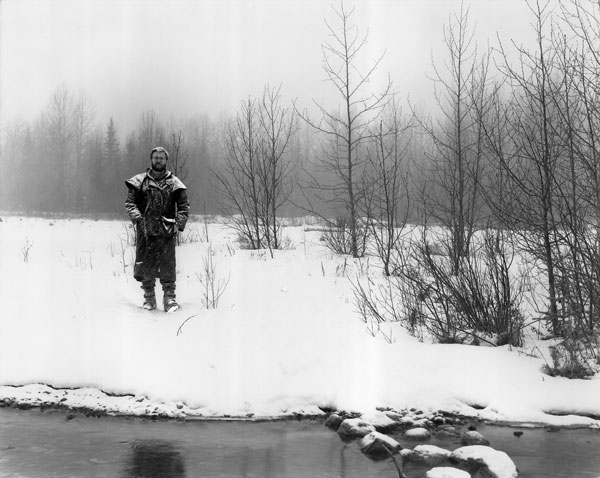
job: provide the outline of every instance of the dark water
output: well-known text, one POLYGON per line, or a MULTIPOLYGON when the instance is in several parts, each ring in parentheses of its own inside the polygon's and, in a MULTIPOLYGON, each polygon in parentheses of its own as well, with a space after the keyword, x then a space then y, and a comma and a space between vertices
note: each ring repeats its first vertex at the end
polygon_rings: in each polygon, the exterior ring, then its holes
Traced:
MULTIPOLYGON (((373 462, 360 453, 356 443, 345 443, 318 421, 257 422, 191 422, 157 421, 109 417, 97 418, 78 416, 69 420, 65 413, 33 410, 0 409, 0 477, 39 478, 43 477, 188 478, 213 477, 343 477, 347 478, 370 477, 397 478, 397 473, 390 460, 373 462)), ((488 438, 494 448, 505 451, 512 457, 520 471, 519 477, 600 478, 600 432, 593 430, 565 430, 552 433, 542 429, 525 429, 522 438, 514 437, 514 428, 481 426, 477 429, 488 438)), ((451 449, 457 448, 460 444, 434 438, 429 443, 451 449)), ((425 469, 408 466, 405 470, 410 478, 423 477, 425 469)), ((415 443, 404 443, 409 448, 415 443)))

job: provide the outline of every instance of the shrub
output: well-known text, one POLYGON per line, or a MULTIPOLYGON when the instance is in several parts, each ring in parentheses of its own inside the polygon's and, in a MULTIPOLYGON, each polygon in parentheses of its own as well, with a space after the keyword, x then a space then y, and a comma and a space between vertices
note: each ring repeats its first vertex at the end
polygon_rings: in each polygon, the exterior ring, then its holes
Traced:
POLYGON ((588 378, 594 375, 599 364, 598 362, 597 337, 592 346, 586 333, 583 337, 581 332, 574 323, 567 322, 563 324, 563 331, 565 338, 559 343, 550 347, 550 355, 553 365, 547 364, 543 366, 543 371, 551 376, 559 376, 574 379, 588 378))
POLYGON ((435 254, 424 240, 417 244, 411 258, 414 266, 403 271, 402 275, 412 287, 405 290, 405 294, 417 295, 410 302, 417 305, 411 313, 419 315, 429 331, 441 341, 462 341, 468 336, 498 345, 506 344, 521 345, 521 333, 524 320, 520 309, 524 288, 524 279, 521 275, 519 279, 511 277, 511 268, 515 254, 502 232, 489 231, 484 233, 478 254, 471 254, 460 259, 457 269, 452 257, 435 254))
POLYGON ((185 228, 183 232, 179 232, 177 236, 177 241, 178 245, 189 243, 193 243, 204 242, 207 238, 207 234, 203 236, 203 235, 198 229, 196 225, 185 228))
POLYGON ((571 379, 577 379, 588 378, 594 375, 594 372, 581 356, 578 350, 577 344, 570 340, 566 340, 561 343, 551 347, 550 351, 552 362, 552 366, 546 363, 543 367, 543 372, 551 376, 559 376, 571 379))
MULTIPOLYGON (((352 254, 352 242, 351 229, 348 216, 339 216, 332 222, 328 222, 320 238, 328 248, 328 249, 337 254, 341 254, 348 255, 352 254)), ((357 228, 358 258, 364 256, 366 249, 368 234, 368 230, 362 223, 358 223, 357 228)))
POLYGON ((201 286, 202 300, 203 306, 207 309, 217 309, 221 297, 229 283, 230 277, 226 279, 222 279, 218 277, 216 265, 213 259, 214 252, 210 243, 209 244, 206 255, 203 259, 203 264, 202 271, 196 274, 201 286))
POLYGON ((385 285, 376 288, 371 282, 368 287, 358 283, 354 285, 355 301, 358 311, 365 322, 377 326, 386 321, 401 321, 412 334, 422 339, 425 331, 442 343, 462 343, 469 340, 473 343, 485 342, 492 345, 521 345, 524 318, 520 310, 525 287, 525 275, 513 278, 510 273, 514 255, 502 232, 485 232, 478 256, 472 255, 461 258, 458 269, 450 257, 438 255, 430 249, 424 233, 420 240, 399 254, 402 263, 397 276, 388 278, 385 285))

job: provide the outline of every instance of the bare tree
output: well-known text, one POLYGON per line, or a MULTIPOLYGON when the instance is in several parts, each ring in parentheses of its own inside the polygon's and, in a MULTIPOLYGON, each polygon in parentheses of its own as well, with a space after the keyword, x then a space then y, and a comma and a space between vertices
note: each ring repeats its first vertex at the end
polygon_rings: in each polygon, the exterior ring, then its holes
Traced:
POLYGON ((280 227, 277 216, 278 211, 289 199, 292 189, 290 178, 293 164, 288 155, 291 140, 297 128, 297 122, 293 111, 281 105, 280 87, 276 89, 265 87, 258 112, 261 131, 261 162, 262 166, 259 170, 264 194, 263 211, 262 216, 263 220, 264 238, 269 249, 279 249, 281 245, 281 238, 280 227))
POLYGON ((563 6, 563 17, 569 36, 562 34, 555 41, 560 62, 559 66, 564 75, 563 90, 558 98, 562 122, 562 129, 569 156, 571 183, 570 193, 572 205, 578 197, 581 202, 580 207, 584 208, 586 216, 592 220, 596 225, 600 225, 600 137, 598 131, 600 124, 600 47, 600 3, 593 1, 572 0, 563 6))
POLYGON ((423 200, 424 222, 429 223, 431 217, 437 224, 441 224, 449 235, 446 245, 448 255, 452 258, 455 272, 459 267, 461 259, 469 254, 475 228, 482 218, 482 206, 481 183, 483 159, 483 137, 476 113, 484 99, 490 58, 486 55, 479 59, 474 39, 474 30, 469 27, 469 11, 461 5, 461 10, 452 17, 444 28, 444 42, 448 56, 444 71, 434 63, 435 97, 439 112, 437 122, 418 120, 430 139, 432 148, 428 154, 428 168, 425 175, 430 185, 423 200))
POLYGON ((182 164, 183 178, 189 189, 190 200, 199 205, 199 209, 216 211, 218 202, 212 183, 213 177, 209 172, 212 167, 221 163, 224 156, 221 152, 225 147, 222 143, 223 135, 219 133, 215 123, 206 114, 199 114, 188 118, 181 122, 179 128, 185 141, 184 155, 185 165, 182 164))
POLYGON ((564 324, 565 344, 572 338, 587 346, 594 356, 598 356, 597 337, 600 320, 600 227, 600 151, 598 133, 600 122, 600 55, 600 3, 592 1, 573 0, 561 6, 562 22, 553 31, 553 47, 555 51, 555 67, 558 71, 554 99, 559 118, 553 125, 563 148, 562 160, 557 168, 555 186, 560 227, 557 232, 556 247, 557 293, 560 301, 558 313, 564 324))
POLYGON ((226 210, 232 216, 234 226, 250 248, 255 249, 266 247, 272 250, 281 247, 280 228, 277 216, 280 207, 288 200, 291 189, 290 173, 292 165, 287 153, 291 138, 295 131, 296 120, 291 110, 280 105, 280 89, 275 90, 267 86, 260 100, 249 99, 243 103, 235 121, 230 124, 226 133, 226 142, 228 155, 220 169, 216 170, 217 187, 223 199, 226 210))
POLYGON ((258 174, 259 168, 260 142, 258 136, 256 101, 249 98, 241 104, 241 110, 234 121, 228 125, 225 141, 228 151, 228 155, 220 169, 214 171, 217 182, 217 187, 221 195, 226 213, 232 216, 234 227, 239 233, 241 238, 248 242, 248 247, 252 249, 262 248, 262 234, 260 220, 261 193, 258 174))
MULTIPOLYGON (((360 217, 365 211, 364 203, 368 189, 365 183, 365 170, 367 165, 365 144, 374 138, 371 126, 378 118, 391 90, 390 79, 381 92, 375 93, 368 90, 370 83, 382 61, 383 55, 377 57, 370 67, 361 71, 360 55, 366 48, 369 34, 360 35, 357 27, 351 22, 354 9, 348 10, 341 1, 339 7, 333 9, 339 23, 337 28, 326 23, 330 39, 322 45, 323 65, 327 81, 332 84, 341 101, 340 110, 331 112, 327 107, 314 101, 320 113, 320 121, 313 121, 305 114, 301 114, 302 118, 328 140, 324 147, 318 174, 308 173, 308 188, 317 191, 316 196, 322 201, 331 201, 345 209, 350 238, 350 252, 354 258, 364 254, 364 242, 360 246, 360 217)), ((316 211, 309 200, 311 213, 316 211)))
MULTIPOLYGON (((522 201, 512 203, 510 208, 496 207, 495 212, 519 237, 523 248, 541 262, 547 279, 548 299, 549 304, 548 317, 556 334, 560 333, 556 276, 556 245, 559 223, 557 212, 556 174, 563 152, 561 141, 556 132, 555 123, 558 117, 554 101, 555 88, 554 79, 556 72, 553 67, 555 51, 549 47, 545 32, 549 16, 549 5, 538 2, 530 7, 535 19, 536 50, 532 51, 517 46, 519 58, 516 68, 510 64, 509 56, 501 43, 500 52, 503 59, 502 71, 512 88, 512 94, 507 111, 509 127, 509 144, 507 148, 496 144, 489 148, 494 151, 513 188, 518 191, 522 201)), ((494 136, 488 132, 486 136, 494 144, 494 136)), ((504 201, 498 201, 497 206, 503 205, 504 201)))
POLYGON ((400 248, 403 230, 407 223, 410 209, 410 198, 408 172, 408 156, 410 152, 410 133, 412 125, 403 118, 401 109, 395 100, 388 105, 374 135, 372 146, 369 151, 371 193, 367 202, 369 223, 371 230, 371 235, 377 255, 383 261, 383 271, 386 276, 396 273, 399 265, 394 258, 395 251, 400 248))
POLYGON ((187 163, 189 158, 189 152, 184 146, 184 136, 182 130, 178 129, 176 132, 172 127, 170 135, 170 141, 167 147, 169 152, 172 172, 184 182, 188 175, 187 163))
POLYGON ((138 164, 137 168, 143 169, 147 167, 149 163, 149 155, 152 148, 158 145, 158 139, 161 128, 159 122, 157 113, 151 110, 143 113, 140 118, 138 126, 137 141, 138 139, 137 150, 137 158, 138 164))
POLYGON ((60 85, 53 93, 48 104, 43 118, 46 132, 47 142, 46 151, 49 167, 48 171, 47 194, 47 204, 60 210, 65 210, 69 196, 68 191, 70 187, 68 180, 70 178, 69 167, 72 161, 74 128, 73 127, 74 105, 72 95, 66 85, 60 85))
MULTIPOLYGON (((170 139, 166 149, 169 151, 170 163, 170 169, 173 173, 176 176, 184 182, 188 176, 188 170, 187 165, 189 156, 189 152, 185 145, 183 131, 180 129, 175 130, 173 123, 171 120, 170 133, 170 139)), ((177 243, 179 246, 182 242, 182 235, 177 235, 177 243)))
POLYGON ((70 169, 69 183, 71 187, 68 191, 69 196, 68 201, 71 205, 80 210, 83 206, 83 191, 87 186, 86 173, 88 172, 84 160, 84 149, 88 136, 90 133, 95 114, 95 109, 88 97, 84 92, 80 92, 73 106, 73 144, 74 150, 73 163, 70 169))

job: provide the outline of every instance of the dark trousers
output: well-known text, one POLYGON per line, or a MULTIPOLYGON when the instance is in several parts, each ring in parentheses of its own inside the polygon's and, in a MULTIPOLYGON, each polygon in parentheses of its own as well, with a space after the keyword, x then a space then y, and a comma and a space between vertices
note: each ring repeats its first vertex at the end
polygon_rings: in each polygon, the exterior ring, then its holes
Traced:
POLYGON ((176 256, 175 252, 176 240, 176 236, 162 236, 144 235, 141 230, 137 232, 136 253, 136 260, 134 270, 134 278, 141 282, 146 296, 154 295, 154 288, 156 279, 159 279, 165 295, 175 296, 176 266, 176 256))

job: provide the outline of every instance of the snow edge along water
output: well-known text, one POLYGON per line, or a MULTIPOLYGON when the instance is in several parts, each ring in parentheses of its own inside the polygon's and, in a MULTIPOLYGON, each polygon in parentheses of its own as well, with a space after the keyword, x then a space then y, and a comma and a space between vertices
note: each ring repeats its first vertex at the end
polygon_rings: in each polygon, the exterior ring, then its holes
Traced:
POLYGON ((181 401, 167 402, 153 400, 145 396, 138 396, 130 394, 111 394, 93 387, 70 388, 56 388, 49 385, 37 383, 21 385, 0 385, 0 408, 14 408, 22 410, 38 409, 42 412, 48 410, 63 411, 69 419, 79 414, 97 417, 107 416, 156 420, 207 421, 249 421, 253 422, 299 420, 325 420, 333 413, 349 418, 361 418, 377 428, 384 428, 392 423, 433 428, 441 424, 456 423, 467 421, 490 425, 520 428, 546 428, 550 430, 567 429, 600 429, 600 419, 594 416, 557 414, 548 413, 548 421, 517 421, 491 418, 479 409, 465 404, 460 410, 420 410, 416 408, 401 410, 382 408, 374 412, 365 413, 332 409, 326 406, 310 405, 276 415, 257 415, 251 412, 241 415, 215 414, 206 408, 192 408, 181 401), (559 424, 552 417, 569 417, 567 421, 559 424), (419 420, 407 422, 406 417, 410 414, 414 419, 415 413, 419 420), (581 417, 579 423, 575 417, 581 417), (436 420, 443 416, 443 421, 436 420))

